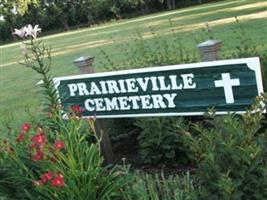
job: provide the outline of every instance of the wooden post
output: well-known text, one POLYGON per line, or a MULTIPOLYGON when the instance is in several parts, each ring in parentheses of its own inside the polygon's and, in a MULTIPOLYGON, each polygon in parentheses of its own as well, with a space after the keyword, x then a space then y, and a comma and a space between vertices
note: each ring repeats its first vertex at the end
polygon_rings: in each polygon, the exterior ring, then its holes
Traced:
MULTIPOLYGON (((114 163, 114 157, 111 142, 109 136, 107 132, 108 128, 106 123, 104 119, 97 119, 95 123, 96 133, 98 137, 102 137, 101 144, 101 152, 104 157, 104 159, 106 164, 110 164, 114 163)), ((80 57, 74 61, 74 64, 79 68, 80 72, 80 74, 87 74, 94 73, 94 70, 92 66, 94 59, 94 57, 80 57)))

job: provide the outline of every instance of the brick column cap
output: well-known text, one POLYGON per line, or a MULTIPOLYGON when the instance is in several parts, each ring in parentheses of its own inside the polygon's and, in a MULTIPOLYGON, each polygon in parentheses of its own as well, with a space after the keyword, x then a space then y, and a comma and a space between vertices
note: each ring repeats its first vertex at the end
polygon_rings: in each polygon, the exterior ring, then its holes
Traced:
POLYGON ((201 43, 196 46, 201 49, 202 48, 204 48, 216 46, 220 46, 222 42, 223 41, 217 40, 208 40, 206 41, 201 43))

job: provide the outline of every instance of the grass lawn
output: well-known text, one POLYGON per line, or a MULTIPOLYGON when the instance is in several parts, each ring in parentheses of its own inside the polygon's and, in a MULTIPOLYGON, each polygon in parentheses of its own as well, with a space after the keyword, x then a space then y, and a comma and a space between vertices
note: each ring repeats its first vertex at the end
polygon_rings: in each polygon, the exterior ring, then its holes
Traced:
MULTIPOLYGON (((259 50, 267 52, 267 1, 263 0, 247 0, 235 1, 224 1, 187 8, 140 17, 132 19, 125 19, 120 21, 108 23, 93 27, 85 28, 74 31, 43 37, 44 42, 52 47, 53 63, 52 73, 56 76, 71 75, 77 74, 78 71, 72 63, 74 59, 82 55, 90 55, 95 56, 95 61, 94 66, 97 71, 104 71, 103 67, 101 63, 104 57, 99 48, 103 49, 112 58, 114 63, 119 65, 126 59, 119 48, 117 48, 118 43, 122 43, 132 38, 136 31, 140 32, 146 39, 154 39, 149 27, 151 27, 161 35, 167 38, 170 36, 171 29, 175 29, 176 37, 180 38, 187 51, 196 52, 196 43, 194 39, 193 32, 198 35, 203 35, 203 29, 207 21, 211 27, 216 38, 223 41, 224 52, 231 51, 235 47, 238 35, 235 31, 238 25, 234 20, 236 15, 259 50), (170 18, 172 22, 172 27, 169 22, 170 18)), ((0 47, 0 121, 6 119, 9 114, 14 115, 15 120, 19 124, 26 119, 25 108, 29 107, 34 115, 38 114, 40 102, 40 96, 36 84, 38 81, 38 76, 28 69, 18 64, 22 59, 22 55, 19 48, 19 42, 1 46, 0 47)))

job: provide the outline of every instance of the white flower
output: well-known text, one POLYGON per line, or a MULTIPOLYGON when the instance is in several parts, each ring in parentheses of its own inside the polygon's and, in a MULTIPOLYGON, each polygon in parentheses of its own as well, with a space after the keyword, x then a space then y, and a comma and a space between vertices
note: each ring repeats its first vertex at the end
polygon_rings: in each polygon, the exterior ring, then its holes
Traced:
POLYGON ((20 38, 24 38, 29 36, 34 38, 35 39, 36 39, 39 32, 41 32, 41 28, 39 28, 39 25, 35 25, 33 29, 32 25, 28 24, 30 25, 25 26, 20 29, 14 29, 14 30, 13 34, 19 36, 20 38))
POLYGON ((13 35, 16 35, 21 38, 24 38, 26 33, 26 29, 27 28, 23 27, 20 29, 14 29, 13 35))
POLYGON ((35 25, 33 29, 32 25, 27 25, 26 27, 25 25, 25 29, 26 33, 25 36, 28 37, 26 36, 31 36, 35 39, 36 39, 39 32, 41 32, 41 28, 39 28, 39 25, 35 25))

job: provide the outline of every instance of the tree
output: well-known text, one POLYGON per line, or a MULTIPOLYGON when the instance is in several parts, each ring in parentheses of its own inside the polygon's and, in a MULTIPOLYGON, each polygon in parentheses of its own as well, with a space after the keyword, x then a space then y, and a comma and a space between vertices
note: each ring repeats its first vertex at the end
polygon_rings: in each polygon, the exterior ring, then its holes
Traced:
POLYGON ((176 5, 176 4, 175 0, 158 0, 160 3, 165 5, 168 10, 175 9, 176 5))
POLYGON ((37 6, 39 3, 39 1, 37 0, 0 0, 0 10, 1 15, 5 16, 5 14, 18 14, 23 16, 28 10, 29 6, 29 5, 33 5, 37 6))
POLYGON ((12 33, 14 28, 15 28, 16 23, 22 16, 26 14, 28 10, 30 5, 36 6, 40 5, 39 4, 38 0, 0 0, 0 15, 2 15, 5 21, 7 27, 8 25, 10 32, 11 33, 12 33))
POLYGON ((111 8, 112 4, 111 0, 79 0, 79 2, 76 7, 76 17, 79 22, 83 23, 87 22, 88 25, 90 25, 100 22, 98 21, 103 21, 108 19, 112 17, 111 8))
POLYGON ((46 8, 47 12, 47 15, 52 16, 54 20, 59 20, 64 29, 65 30, 69 30, 68 17, 69 6, 72 2, 73 1, 57 0, 42 0, 43 2, 42 4, 45 10, 46 8))

